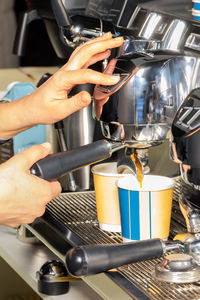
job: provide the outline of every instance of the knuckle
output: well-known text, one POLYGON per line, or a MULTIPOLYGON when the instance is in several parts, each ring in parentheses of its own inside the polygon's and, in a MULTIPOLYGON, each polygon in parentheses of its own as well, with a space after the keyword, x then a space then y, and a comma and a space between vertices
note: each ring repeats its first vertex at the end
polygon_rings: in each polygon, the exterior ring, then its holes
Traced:
POLYGON ((13 223, 9 223, 6 225, 12 228, 15 228, 21 225, 23 223, 19 222, 11 222, 13 223))
POLYGON ((46 204, 50 202, 53 198, 51 186, 49 185, 46 190, 46 192, 43 198, 43 206, 41 206, 41 212, 42 210, 44 214, 46 204))
POLYGON ((42 207, 39 211, 37 215, 37 217, 38 217, 42 216, 45 212, 45 207, 42 207))
POLYGON ((60 70, 56 72, 54 76, 52 78, 52 83, 56 85, 56 83, 58 83, 63 84, 65 80, 65 78, 66 70, 64 69, 60 69, 60 70))
POLYGON ((39 153, 43 150, 43 147, 40 145, 33 145, 29 147, 26 152, 27 152, 27 156, 28 155, 32 153, 36 153, 34 154, 39 153))
POLYGON ((81 108, 87 106, 90 102, 90 96, 88 92, 84 91, 82 91, 79 96, 81 97, 77 97, 77 106, 81 108))
POLYGON ((22 224, 29 224, 33 222, 36 218, 36 216, 32 216, 32 217, 27 218, 29 219, 24 220, 22 224))

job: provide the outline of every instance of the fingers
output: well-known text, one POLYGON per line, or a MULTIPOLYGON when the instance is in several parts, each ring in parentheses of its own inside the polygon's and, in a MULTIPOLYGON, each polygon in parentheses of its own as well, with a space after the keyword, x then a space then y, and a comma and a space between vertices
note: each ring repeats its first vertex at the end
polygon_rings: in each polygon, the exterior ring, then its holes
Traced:
MULTIPOLYGON (((108 98, 104 91, 103 93, 99 85, 96 85, 94 91, 93 95, 95 100, 100 100, 98 101, 102 100, 101 106, 105 104, 107 101, 109 97, 108 98)), ((104 72, 104 74, 112 74, 115 68, 116 62, 117 64, 117 59, 112 59, 109 63, 104 72)))
MULTIPOLYGON (((19 158, 21 163, 21 156, 23 156, 24 160, 23 159, 25 168, 29 170, 32 165, 39 160, 47 156, 51 151, 51 147, 50 143, 47 142, 40 145, 36 145, 31 147, 17 155, 18 156, 17 159, 19 158)), ((55 180, 56 181, 48 182, 48 189, 47 189, 50 193, 50 194, 47 198, 46 203, 47 203, 54 198, 60 194, 61 190, 61 186, 59 182, 55 180)))
POLYGON ((68 99, 66 91, 73 87, 73 85, 77 84, 92 83, 92 84, 111 85, 115 84, 119 81, 120 77, 101 73, 93 70, 87 69, 80 69, 82 70, 70 71, 60 70, 56 77, 54 79, 55 83, 54 84, 54 88, 56 85, 59 91, 59 87, 65 87, 62 96, 60 93, 60 98, 57 98, 57 107, 59 104, 59 109, 62 113, 62 119, 75 112, 85 107, 90 104, 91 100, 90 94, 84 91, 68 99))
POLYGON ((96 119, 99 120, 101 116, 102 112, 103 106, 109 99, 109 97, 107 97, 103 96, 105 97, 100 99, 102 100, 94 101, 94 105, 95 115, 96 119))
POLYGON ((104 74, 112 74, 115 68, 117 61, 117 59, 112 59, 109 63, 104 72, 104 74))
POLYGON ((68 62, 63 68, 64 68, 68 70, 73 70, 81 68, 86 64, 91 57, 108 49, 119 47, 122 43, 123 41, 123 37, 119 37, 114 39, 98 40, 94 40, 94 42, 89 44, 84 44, 83 47, 79 49, 76 53, 68 62))
MULTIPOLYGON (((60 194, 62 190, 61 185, 58 181, 54 181, 50 182, 51 195, 51 199, 52 199, 56 197, 60 194)), ((48 200, 47 204, 49 202, 48 200)))
POLYGON ((66 91, 67 90, 71 88, 76 84, 81 84, 88 83, 106 85, 113 85, 117 83, 120 79, 120 77, 119 76, 103 74, 99 72, 93 70, 87 69, 80 69, 82 70, 69 71, 71 72, 64 70, 60 70, 54 78, 54 83, 55 81, 54 88, 56 85, 59 89, 65 87, 66 91))
POLYGON ((85 43, 80 45, 80 46, 75 49, 71 55, 69 60, 71 60, 77 53, 78 52, 86 45, 89 45, 97 41, 102 41, 107 40, 112 38, 112 36, 111 32, 108 32, 103 35, 94 39, 91 39, 85 43))
POLYGON ((35 145, 16 155, 10 159, 11 162, 17 164, 15 165, 19 168, 22 168, 28 170, 29 170, 32 165, 37 161, 47 156, 51 151, 51 145, 48 143, 44 143, 40 145, 35 145))
POLYGON ((91 57, 91 59, 82 67, 86 69, 87 68, 91 65, 95 64, 97 62, 108 58, 109 57, 111 52, 109 51, 111 50, 107 50, 101 53, 99 53, 91 57))
POLYGON ((63 101, 62 104, 63 108, 62 108, 64 113, 65 111, 65 116, 63 117, 66 117, 73 113, 86 107, 90 104, 91 100, 91 97, 89 93, 85 91, 83 91, 68 99, 67 101, 63 101))

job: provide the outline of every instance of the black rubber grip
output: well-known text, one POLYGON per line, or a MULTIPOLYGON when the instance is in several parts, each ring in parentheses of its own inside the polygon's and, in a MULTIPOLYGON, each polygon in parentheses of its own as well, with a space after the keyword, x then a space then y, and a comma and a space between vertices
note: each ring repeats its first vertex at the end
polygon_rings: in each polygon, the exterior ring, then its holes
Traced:
POLYGON ((114 268, 131 263, 137 262, 160 257, 164 254, 162 242, 160 239, 152 239, 150 240, 140 241, 121 244, 111 245, 89 245, 72 248, 67 252, 65 260, 66 266, 70 274, 77 277, 86 276, 103 272, 108 270, 114 268))
POLYGON ((57 22, 59 27, 66 26, 72 25, 71 24, 70 19, 68 15, 64 5, 62 1, 63 0, 51 0, 51 6, 57 22))
POLYGON ((112 155, 111 146, 109 142, 105 140, 101 140, 85 145, 75 149, 50 155, 40 160, 33 165, 30 170, 32 174, 44 179, 49 180, 53 180, 58 178, 69 172, 71 172, 83 167, 105 159, 112 155))

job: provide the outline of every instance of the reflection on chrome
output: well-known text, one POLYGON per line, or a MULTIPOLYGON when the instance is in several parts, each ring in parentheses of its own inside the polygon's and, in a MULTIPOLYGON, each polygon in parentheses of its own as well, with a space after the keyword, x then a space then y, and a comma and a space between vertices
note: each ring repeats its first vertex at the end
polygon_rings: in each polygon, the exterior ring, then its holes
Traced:
POLYGON ((183 21, 176 19, 175 21, 174 19, 170 26, 165 35, 162 48, 165 49, 163 48, 174 50, 179 49, 182 42, 182 37, 187 30, 187 23, 183 21))
POLYGON ((199 52, 200 48, 200 36, 199 34, 191 33, 188 37, 186 41, 186 46, 191 49, 198 50, 199 52))
MULTIPOLYGON (((147 144, 151 145, 166 139, 174 116, 182 102, 190 92, 192 86, 197 84, 191 80, 193 75, 198 65, 199 58, 194 56, 176 55, 176 54, 169 56, 169 52, 165 53, 161 51, 154 57, 154 62, 150 60, 147 64, 140 67, 133 77, 130 78, 117 92, 112 95, 106 103, 102 106, 101 115, 98 119, 100 120, 103 133, 106 138, 112 139, 112 137, 118 129, 118 124, 123 125, 124 135, 124 140, 139 146, 143 144, 147 144), (155 60, 160 54, 161 60, 155 60), (166 59, 164 58, 166 54, 166 59)), ((127 60, 123 58, 123 71, 130 72, 130 68, 137 65, 138 60, 133 58, 127 60)), ((115 71, 112 73, 119 73, 119 68, 115 71)))
POLYGON ((161 20, 162 19, 161 15, 158 14, 154 12, 150 13, 141 29, 141 30, 138 35, 140 37, 146 38, 147 39, 151 38, 152 34, 155 30, 156 29, 158 24, 161 20))
POLYGON ((130 55, 138 52, 143 53, 147 52, 150 56, 150 54, 148 51, 152 50, 156 50, 161 48, 161 41, 153 40, 138 39, 134 39, 131 37, 125 37, 125 39, 121 47, 120 46, 117 52, 117 56, 128 55, 130 55))

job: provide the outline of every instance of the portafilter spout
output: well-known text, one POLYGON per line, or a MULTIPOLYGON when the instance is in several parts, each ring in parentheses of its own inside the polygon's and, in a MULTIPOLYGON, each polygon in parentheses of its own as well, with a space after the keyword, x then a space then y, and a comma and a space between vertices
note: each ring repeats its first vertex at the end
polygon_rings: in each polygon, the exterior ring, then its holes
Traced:
POLYGON ((58 153, 52 154, 42 159, 37 162, 31 167, 30 172, 34 175, 47 180, 53 180, 58 178, 66 174, 66 173, 74 171, 82 167, 93 164, 111 157, 113 152, 123 149, 127 145, 123 142, 112 142, 105 140, 100 140, 71 150, 58 153))
POLYGON ((138 175, 138 171, 142 174, 142 178, 144 174, 148 174, 150 171, 150 169, 148 165, 149 149, 150 148, 139 148, 131 147, 130 149, 130 145, 126 148, 125 153, 125 154, 120 156, 117 162, 117 170, 119 174, 131 174, 139 176, 138 175))

